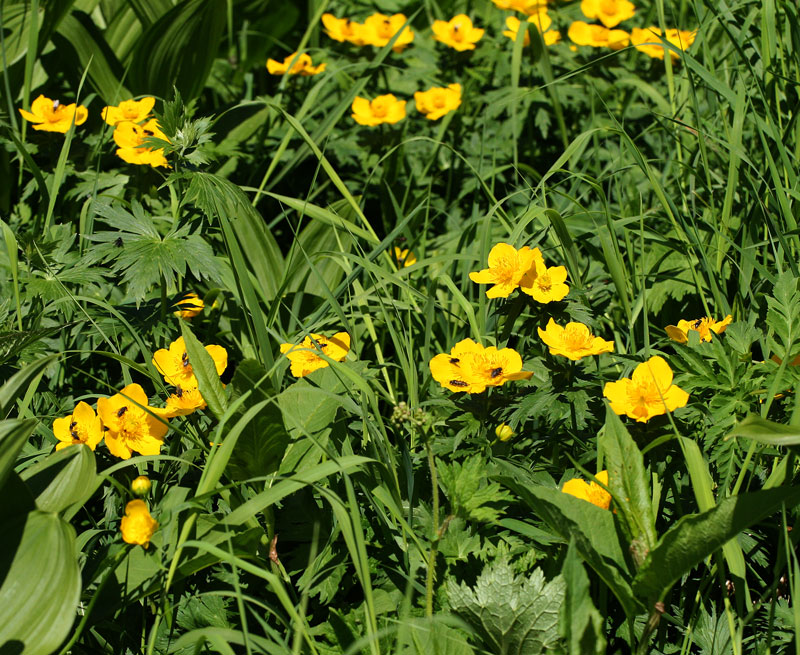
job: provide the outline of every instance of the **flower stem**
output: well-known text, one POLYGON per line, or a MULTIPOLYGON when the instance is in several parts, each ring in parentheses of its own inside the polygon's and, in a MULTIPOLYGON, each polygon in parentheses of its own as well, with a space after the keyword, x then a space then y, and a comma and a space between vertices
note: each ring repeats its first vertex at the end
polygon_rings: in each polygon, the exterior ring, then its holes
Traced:
POLYGON ((435 462, 430 440, 426 440, 426 447, 431 478, 432 490, 432 530, 433 534, 428 564, 428 568, 426 584, 426 617, 432 617, 433 613, 433 590, 435 574, 435 567, 439 541, 441 536, 439 532, 439 499, 438 480, 435 462))

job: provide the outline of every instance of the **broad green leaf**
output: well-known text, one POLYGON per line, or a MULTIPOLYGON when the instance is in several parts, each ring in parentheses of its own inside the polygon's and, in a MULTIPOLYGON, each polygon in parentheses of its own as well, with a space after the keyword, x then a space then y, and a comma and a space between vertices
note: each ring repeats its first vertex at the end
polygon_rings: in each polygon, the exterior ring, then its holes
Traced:
POLYGON ((21 476, 36 499, 37 508, 43 511, 59 513, 75 505, 82 505, 91 495, 96 487, 96 466, 94 453, 87 445, 79 444, 55 452, 25 470, 21 476))
POLYGON ((55 514, 35 510, 9 524, 2 525, 3 537, 0 546, 0 643, 13 648, 16 643, 25 655, 50 655, 67 636, 76 618, 81 587, 80 570, 78 565, 74 529, 55 514))
POLYGON ((58 358, 54 355, 40 359, 28 365, 10 377, 0 388, 0 417, 5 416, 11 411, 13 402, 19 397, 25 394, 28 389, 31 380, 42 374, 45 368, 55 361, 58 358))
POLYGON ((407 619, 397 628, 399 645, 392 652, 396 655, 473 655, 474 651, 466 640, 464 633, 451 627, 444 622, 449 617, 438 614, 429 620, 421 619, 417 620, 407 619))
POLYGON ((536 655, 556 649, 559 641, 558 628, 559 613, 564 599, 564 580, 559 576, 546 583, 542 570, 536 568, 530 578, 517 577, 505 558, 496 560, 483 569, 473 588, 448 578, 446 588, 451 610, 469 624, 478 636, 487 652, 509 655, 536 655))
POLYGON ((180 321, 181 332, 185 342, 187 354, 193 370, 197 378, 200 392, 212 412, 219 420, 225 413, 227 402, 223 388, 212 357, 194 335, 187 321, 180 321))
POLYGON ((650 549, 655 545, 657 538, 650 491, 642 454, 618 416, 611 409, 607 407, 605 427, 599 441, 599 446, 605 454, 609 480, 609 487, 614 497, 616 506, 627 526, 632 541, 631 550, 639 564, 650 549))
POLYGON ((18 454, 25 444, 38 423, 35 419, 7 419, 0 422, 0 487, 1 489, 8 476, 13 470, 18 454))
POLYGON ((637 594, 653 601, 661 600, 674 583, 712 553, 747 527, 756 523, 777 511, 784 504, 790 508, 800 502, 800 488, 776 488, 730 497, 723 500, 714 508, 703 513, 684 516, 660 538, 656 547, 652 549, 636 576, 632 587, 637 594))
POLYGON ((800 426, 783 425, 751 414, 744 419, 727 435, 726 439, 733 437, 744 437, 758 442, 776 446, 795 446, 800 445, 800 426))
POLYGON ((590 583, 573 541, 571 541, 562 568, 561 574, 565 582, 566 590, 560 632, 567 644, 569 655, 601 655, 606 652, 606 640, 604 634, 604 620, 592 603, 590 583))

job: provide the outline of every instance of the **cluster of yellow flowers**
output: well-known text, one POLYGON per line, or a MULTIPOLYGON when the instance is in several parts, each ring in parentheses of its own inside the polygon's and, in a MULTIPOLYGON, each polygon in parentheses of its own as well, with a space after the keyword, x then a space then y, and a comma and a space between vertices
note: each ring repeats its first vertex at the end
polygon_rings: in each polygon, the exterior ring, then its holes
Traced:
MULTIPOLYGON (((352 105, 352 117, 357 123, 367 126, 374 126, 382 124, 394 124, 406 117, 406 100, 399 100, 394 94, 385 94, 376 97, 372 101, 362 97, 356 97, 352 105)), ((428 120, 437 120, 461 105, 461 84, 455 83, 444 87, 435 87, 423 92, 415 92, 414 98, 417 111, 425 115, 428 120)))
MULTIPOLYGON (((101 113, 103 120, 114 128, 113 138, 118 147, 116 154, 125 161, 132 164, 169 167, 163 149, 154 149, 143 146, 144 139, 150 137, 168 141, 151 114, 155 101, 154 97, 146 97, 138 101, 131 99, 122 102, 117 106, 105 106, 101 113)), ((88 110, 82 105, 64 105, 43 95, 39 95, 32 103, 30 112, 19 108, 23 118, 32 123, 35 130, 66 133, 73 123, 77 126, 83 124, 88 116, 88 110)))

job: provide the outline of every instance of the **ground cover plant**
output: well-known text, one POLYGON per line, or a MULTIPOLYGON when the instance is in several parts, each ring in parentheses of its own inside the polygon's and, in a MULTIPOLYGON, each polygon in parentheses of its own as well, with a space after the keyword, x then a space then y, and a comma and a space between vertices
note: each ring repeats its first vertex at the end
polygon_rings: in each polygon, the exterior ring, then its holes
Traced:
POLYGON ((0 229, 0 372, 0 653, 250 653, 289 654, 788 653, 800 650, 797 449, 800 444, 799 127, 800 11, 792 1, 622 0, 308 0, 5 0, 0 3, 0 229))

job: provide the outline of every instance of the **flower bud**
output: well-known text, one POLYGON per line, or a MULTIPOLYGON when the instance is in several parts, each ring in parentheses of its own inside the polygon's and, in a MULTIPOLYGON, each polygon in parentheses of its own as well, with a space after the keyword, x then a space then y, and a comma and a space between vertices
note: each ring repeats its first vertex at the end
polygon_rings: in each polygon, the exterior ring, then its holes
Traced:
POLYGON ((510 440, 514 436, 514 432, 509 425, 503 423, 498 425, 495 431, 496 436, 499 440, 504 442, 510 440))
POLYGON ((151 488, 151 482, 149 477, 142 475, 134 479, 131 484, 131 490, 135 496, 144 496, 148 494, 151 488))

